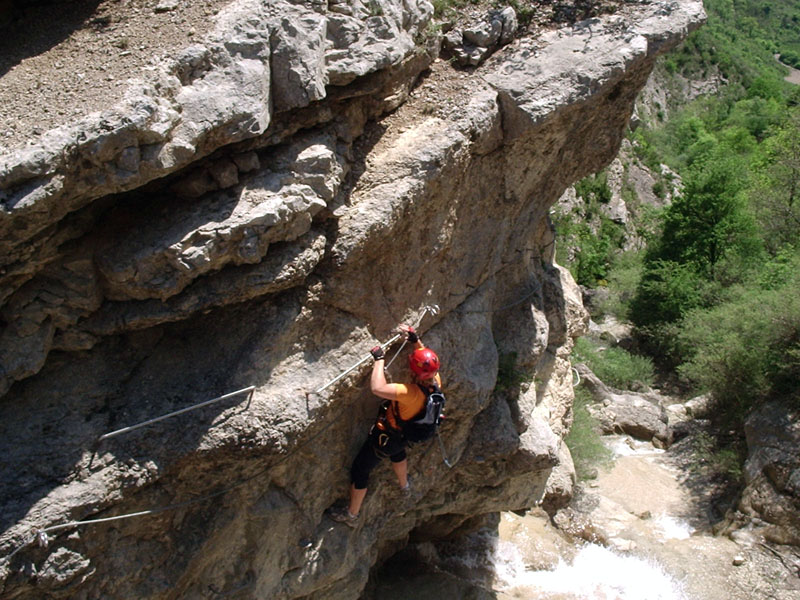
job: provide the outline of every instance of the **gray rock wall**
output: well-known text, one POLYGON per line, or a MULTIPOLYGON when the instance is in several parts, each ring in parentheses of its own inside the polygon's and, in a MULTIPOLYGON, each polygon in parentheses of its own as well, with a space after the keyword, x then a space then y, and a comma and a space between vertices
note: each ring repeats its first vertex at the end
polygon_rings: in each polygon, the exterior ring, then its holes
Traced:
POLYGON ((778 402, 771 402, 754 411, 745 424, 748 454, 744 469, 745 487, 737 509, 751 521, 751 529, 762 534, 764 538, 771 542, 796 546, 800 545, 800 461, 797 450, 800 439, 800 421, 797 409, 778 402))
MULTIPOLYGON (((240 0, 220 13, 214 34, 143 75, 121 104, 0 157, 0 293, 3 329, 0 335, 0 458, 2 462, 0 591, 9 598, 192 598, 235 593, 244 598, 356 598, 374 564, 402 546, 411 534, 446 535, 477 514, 542 504, 556 508, 569 497, 573 466, 561 439, 571 424, 570 341, 587 326, 579 292, 567 271, 555 264, 548 210, 570 183, 610 162, 618 148, 636 96, 659 53, 677 43, 704 18, 700 1, 656 2, 509 44, 474 71, 457 71, 437 58, 436 38, 424 42, 432 7, 425 1, 326 3, 240 0), (430 303, 441 309, 420 322, 426 344, 440 352, 449 404, 443 437, 451 469, 433 442, 410 452, 415 497, 401 498, 385 465, 375 470, 358 529, 332 523, 323 511, 346 492, 349 465, 378 407, 367 389, 368 362, 320 394, 311 393, 362 358, 400 322, 416 322, 430 303), (255 391, 100 442, 101 434, 251 385, 255 391), (498 386, 500 358, 510 357, 519 376, 498 386), (142 513, 135 517, 74 525, 69 522, 142 513), (49 528, 49 545, 35 544, 35 534, 49 528)), ((391 376, 404 377, 401 356, 391 376)))

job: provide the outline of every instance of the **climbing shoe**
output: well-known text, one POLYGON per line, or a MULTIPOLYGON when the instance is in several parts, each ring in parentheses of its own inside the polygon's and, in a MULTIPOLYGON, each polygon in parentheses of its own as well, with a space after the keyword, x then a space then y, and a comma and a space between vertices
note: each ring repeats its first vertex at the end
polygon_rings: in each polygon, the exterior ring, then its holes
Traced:
POLYGON ((335 507, 330 509, 329 515, 332 520, 343 523, 354 529, 358 522, 358 515, 354 515, 350 514, 348 507, 335 507))

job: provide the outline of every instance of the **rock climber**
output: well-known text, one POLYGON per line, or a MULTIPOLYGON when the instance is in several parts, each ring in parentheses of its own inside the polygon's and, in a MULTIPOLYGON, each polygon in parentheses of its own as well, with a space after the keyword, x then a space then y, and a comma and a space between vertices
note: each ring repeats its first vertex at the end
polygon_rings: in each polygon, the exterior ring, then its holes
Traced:
POLYGON ((406 448, 409 442, 403 434, 401 421, 410 421, 425 407, 426 395, 422 388, 441 390, 441 379, 438 373, 441 362, 435 352, 424 346, 414 328, 406 325, 401 325, 397 328, 414 347, 409 356, 409 365, 411 373, 411 384, 388 383, 384 372, 385 356, 382 348, 377 346, 371 350, 374 361, 370 382, 371 392, 386 401, 382 406, 375 424, 371 428, 367 439, 351 465, 351 481, 348 506, 331 508, 330 515, 332 519, 355 528, 361 507, 366 495, 369 474, 383 458, 389 457, 401 489, 406 493, 411 493, 411 483, 408 476, 406 448))

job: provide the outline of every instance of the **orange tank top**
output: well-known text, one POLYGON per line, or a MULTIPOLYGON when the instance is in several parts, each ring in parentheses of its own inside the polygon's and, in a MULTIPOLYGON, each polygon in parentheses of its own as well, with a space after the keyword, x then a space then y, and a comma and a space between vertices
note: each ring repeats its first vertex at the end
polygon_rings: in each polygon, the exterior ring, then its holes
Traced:
MULTIPOLYGON (((410 420, 420 412, 424 406, 426 395, 416 383, 411 384, 394 384, 397 395, 396 400, 392 401, 386 416, 390 426, 395 429, 400 429, 400 425, 396 421, 395 417, 396 411, 402 420, 410 420)), ((437 373, 433 380, 440 389, 441 387, 441 379, 437 373)))

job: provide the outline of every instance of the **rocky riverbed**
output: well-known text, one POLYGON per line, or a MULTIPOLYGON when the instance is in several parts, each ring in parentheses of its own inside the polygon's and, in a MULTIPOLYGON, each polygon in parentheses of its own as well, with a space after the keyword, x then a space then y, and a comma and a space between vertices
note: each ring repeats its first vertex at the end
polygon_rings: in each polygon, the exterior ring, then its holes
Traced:
POLYGON ((696 460, 691 436, 666 451, 624 435, 607 436, 604 441, 615 453, 613 467, 599 470, 597 479, 580 484, 573 502, 552 520, 538 508, 524 514, 502 513, 497 525, 480 530, 459 543, 435 547, 418 547, 387 569, 374 597, 404 599, 413 590, 415 598, 440 598, 456 592, 462 598, 509 600, 544 598, 551 600, 603 599, 638 600, 788 600, 797 598, 800 590, 797 568, 800 557, 791 547, 769 545, 745 528, 732 536, 713 534, 721 505, 717 482, 690 467, 696 460), (391 569, 404 568, 402 579, 391 569))

